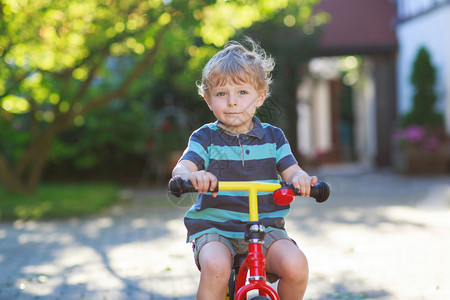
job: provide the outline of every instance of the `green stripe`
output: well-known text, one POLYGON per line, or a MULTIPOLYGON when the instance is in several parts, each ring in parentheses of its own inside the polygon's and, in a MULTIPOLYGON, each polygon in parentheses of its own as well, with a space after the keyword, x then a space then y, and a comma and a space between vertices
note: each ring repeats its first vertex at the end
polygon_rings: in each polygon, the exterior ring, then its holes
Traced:
MULTIPOLYGON (((238 220, 244 222, 249 222, 249 214, 247 213, 236 212, 232 211, 214 208, 207 208, 201 211, 197 211, 192 207, 186 214, 187 218, 198 220, 204 220, 216 222, 225 222, 231 220, 238 220)), ((289 209, 288 209, 267 213, 259 213, 259 219, 270 218, 284 218, 289 214, 289 209)))
POLYGON ((276 152, 276 160, 277 162, 281 160, 283 158, 291 154, 291 150, 289 144, 283 144, 276 152))
POLYGON ((209 160, 209 156, 207 152, 200 143, 190 140, 189 145, 188 151, 190 151, 194 152, 204 159, 205 161, 209 160))
MULTIPOLYGON (((277 152, 275 143, 268 143, 261 145, 243 145, 244 159, 258 160, 271 158, 275 156, 277 152)), ((238 146, 224 146, 212 145, 208 147, 208 151, 211 157, 214 157, 215 160, 221 160, 242 161, 242 149, 238 146)))
POLYGON ((226 210, 219 209, 213 208, 207 208, 201 211, 197 211, 192 207, 186 214, 187 218, 199 220, 204 220, 218 222, 225 222, 231 220, 237 220, 245 222, 249 221, 249 213, 243 213, 226 210))

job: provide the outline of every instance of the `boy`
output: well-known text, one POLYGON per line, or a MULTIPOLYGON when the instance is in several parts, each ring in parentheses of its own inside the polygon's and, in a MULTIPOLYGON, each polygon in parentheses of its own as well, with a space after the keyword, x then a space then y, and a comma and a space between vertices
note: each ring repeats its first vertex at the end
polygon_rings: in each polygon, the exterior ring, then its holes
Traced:
MULTIPOLYGON (((262 123, 254 116, 255 110, 262 105, 268 94, 274 62, 259 46, 249 39, 253 47, 250 51, 237 42, 230 42, 206 64, 198 88, 206 103, 217 119, 216 123, 206 124, 191 135, 188 146, 173 171, 173 176, 180 176, 190 181, 200 194, 197 201, 186 214, 184 221, 188 231, 188 241, 193 243, 195 261, 201 273, 197 299, 202 300, 223 299, 231 270, 234 255, 246 252, 246 246, 244 238, 245 224, 248 218, 248 197, 237 192, 226 191, 217 193, 212 192, 219 181, 259 181, 278 182, 279 175, 299 189, 302 196, 309 196, 311 186, 317 184, 317 177, 311 177, 299 167, 281 130, 268 124, 262 123)), ((278 292, 282 300, 302 299, 306 289, 308 278, 308 265, 305 255, 288 236, 284 228, 284 219, 289 211, 289 206, 279 206, 274 203, 270 194, 258 196, 260 220, 266 228, 266 239, 263 245, 267 264, 267 272, 279 277, 278 292)))

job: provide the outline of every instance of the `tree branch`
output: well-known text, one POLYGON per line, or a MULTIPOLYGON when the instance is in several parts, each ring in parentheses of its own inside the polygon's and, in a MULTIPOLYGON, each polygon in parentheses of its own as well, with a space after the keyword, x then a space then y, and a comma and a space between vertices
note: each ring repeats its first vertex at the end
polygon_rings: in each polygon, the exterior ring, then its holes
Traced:
POLYGON ((23 188, 23 186, 20 181, 18 181, 16 177, 15 177, 4 156, 0 153, 0 180, 5 188, 5 189, 10 190, 19 190, 23 188))
POLYGON ((104 105, 116 98, 123 96, 127 92, 130 85, 135 79, 139 77, 146 68, 151 64, 155 57, 158 51, 164 36, 170 26, 170 24, 161 29, 155 39, 155 44, 153 48, 147 53, 143 60, 137 63, 134 68, 125 80, 121 84, 117 89, 110 92, 96 99, 90 101, 84 106, 80 112, 82 115, 86 114, 96 108, 104 105))
MULTIPOLYGON (((40 152, 47 152, 47 146, 54 136, 62 132, 71 126, 74 118, 74 117, 81 112, 75 112, 72 110, 67 111, 69 112, 55 114, 55 120, 47 127, 46 131, 33 140, 32 144, 22 156, 16 165, 15 172, 16 176, 20 178, 25 174, 25 172, 32 162, 40 152)), ((140 66, 130 74, 127 84, 123 84, 116 90, 98 99, 108 99, 104 102, 99 100, 98 105, 91 106, 93 107, 86 111, 82 109, 81 114, 84 114, 96 107, 103 105, 116 98, 124 94, 126 91, 130 82, 136 78, 145 69, 140 66), (142 68, 137 74, 136 70, 142 68)), ((78 97, 72 98, 78 100, 86 93, 95 74, 95 70, 93 69, 80 92, 77 93, 78 97)), ((157 51, 156 51, 165 32, 163 29, 159 36, 158 40, 151 52, 150 59, 147 56, 144 61, 148 60, 147 65, 150 63, 157 51)), ((61 93, 65 92, 69 85, 70 77, 66 77, 61 93)), ((34 177, 37 175, 31 175, 34 177)))
POLYGON ((47 145, 56 135, 65 130, 66 126, 65 123, 69 122, 64 115, 55 116, 54 121, 49 125, 45 131, 37 137, 33 139, 32 144, 28 147, 26 152, 22 155, 17 163, 14 171, 16 176, 19 178, 23 177, 27 169, 36 157, 39 156, 39 153, 45 151, 47 145))
POLYGON ((82 83, 76 94, 73 96, 71 101, 70 102, 71 104, 81 100, 88 90, 100 65, 100 63, 97 63, 99 64, 95 64, 90 70, 87 79, 83 82, 82 83))
POLYGON ((25 72, 14 78, 9 81, 14 81, 13 83, 9 84, 8 85, 4 92, 0 95, 0 99, 9 94, 16 88, 20 85, 20 83, 31 73, 29 72, 25 72))
POLYGON ((0 179, 4 182, 6 182, 8 177, 12 176, 11 175, 11 172, 9 167, 4 157, 0 152, 0 179))
POLYGON ((33 140, 34 140, 38 137, 39 133, 39 124, 36 118, 36 114, 38 111, 38 107, 39 107, 35 100, 32 96, 28 96, 27 98, 31 108, 29 113, 30 117, 30 132, 32 139, 33 140))

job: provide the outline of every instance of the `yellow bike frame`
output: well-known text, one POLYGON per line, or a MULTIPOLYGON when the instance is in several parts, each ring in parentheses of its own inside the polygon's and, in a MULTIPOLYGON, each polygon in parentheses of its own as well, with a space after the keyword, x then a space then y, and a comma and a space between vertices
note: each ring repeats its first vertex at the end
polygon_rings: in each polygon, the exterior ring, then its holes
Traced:
POLYGON ((257 193, 258 191, 265 192, 273 192, 281 187, 281 184, 277 183, 258 182, 238 181, 221 181, 218 183, 219 187, 219 191, 248 191, 249 199, 249 209, 250 221, 258 221, 258 210, 257 193))

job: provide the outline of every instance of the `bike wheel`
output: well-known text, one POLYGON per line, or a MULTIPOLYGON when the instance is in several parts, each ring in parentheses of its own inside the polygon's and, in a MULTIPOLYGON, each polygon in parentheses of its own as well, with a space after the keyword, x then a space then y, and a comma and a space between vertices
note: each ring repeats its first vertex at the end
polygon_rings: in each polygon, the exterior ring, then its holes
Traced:
POLYGON ((227 300, 234 300, 235 291, 236 287, 235 277, 235 271, 236 270, 232 269, 230 277, 228 283, 228 285, 226 297, 227 300))

